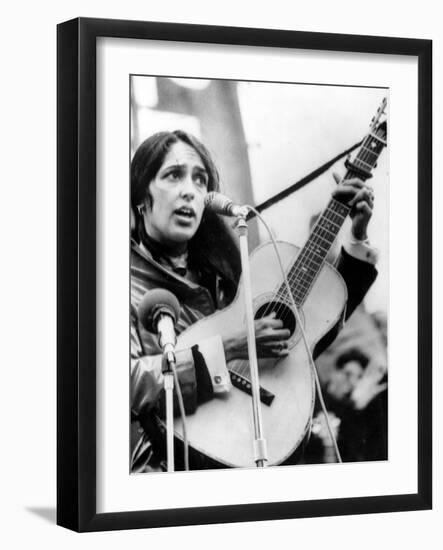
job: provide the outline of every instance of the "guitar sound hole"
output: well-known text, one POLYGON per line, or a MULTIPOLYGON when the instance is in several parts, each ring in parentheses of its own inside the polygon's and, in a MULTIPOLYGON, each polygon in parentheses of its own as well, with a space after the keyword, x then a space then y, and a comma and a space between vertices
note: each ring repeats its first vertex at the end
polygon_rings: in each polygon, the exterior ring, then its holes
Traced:
POLYGON ((261 305, 255 314, 255 319, 259 319, 269 315, 274 311, 276 315, 275 319, 280 319, 283 323, 283 328, 289 329, 291 337, 294 333, 296 328, 296 319, 290 307, 283 303, 275 301, 276 302, 269 302, 261 305))

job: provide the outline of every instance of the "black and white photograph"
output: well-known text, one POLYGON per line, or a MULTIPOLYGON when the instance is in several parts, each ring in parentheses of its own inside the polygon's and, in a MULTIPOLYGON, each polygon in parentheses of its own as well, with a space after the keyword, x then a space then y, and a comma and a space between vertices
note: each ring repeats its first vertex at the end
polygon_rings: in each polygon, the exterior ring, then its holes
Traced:
POLYGON ((127 244, 130 249, 130 347, 130 413, 129 470, 131 474, 238 468, 298 467, 328 463, 355 463, 389 460, 388 402, 389 298, 389 125, 390 91, 387 87, 342 85, 328 83, 251 81, 131 74, 130 81, 129 177, 130 215, 127 244))
POLYGON ((326 550, 438 549, 443 520, 442 449, 442 327, 443 145, 443 35, 440 4, 432 0, 404 4, 375 0, 364 6, 350 0, 314 2, 169 0, 165 2, 82 0, 24 2, 4 3, 2 41, 2 321, 2 548, 16 550, 42 544, 46 550, 118 550, 125 548, 216 550, 273 550, 278 545, 326 550))
POLYGON ((58 29, 58 269, 57 442, 58 524, 77 531, 89 531, 200 525, 420 510, 432 506, 431 483, 431 224, 431 42, 426 40, 212 26, 82 18, 64 22, 58 29))

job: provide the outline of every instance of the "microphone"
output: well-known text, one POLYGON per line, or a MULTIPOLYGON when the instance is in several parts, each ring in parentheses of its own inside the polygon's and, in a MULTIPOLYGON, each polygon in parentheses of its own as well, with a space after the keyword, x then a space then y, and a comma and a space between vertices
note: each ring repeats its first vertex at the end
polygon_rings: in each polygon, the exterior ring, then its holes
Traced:
POLYGON ((224 216, 243 217, 247 217, 249 210, 248 206, 243 206, 235 204, 230 198, 220 193, 216 192, 211 192, 206 195, 205 200, 205 206, 211 210, 216 213, 224 216))
POLYGON ((144 328, 149 331, 158 334, 160 347, 162 348, 163 354, 169 364, 175 363, 175 347, 176 341, 175 328, 175 324, 180 314, 180 306, 178 300, 170 291, 163 289, 155 289, 146 293, 139 304, 138 311, 138 315, 141 323, 144 328))

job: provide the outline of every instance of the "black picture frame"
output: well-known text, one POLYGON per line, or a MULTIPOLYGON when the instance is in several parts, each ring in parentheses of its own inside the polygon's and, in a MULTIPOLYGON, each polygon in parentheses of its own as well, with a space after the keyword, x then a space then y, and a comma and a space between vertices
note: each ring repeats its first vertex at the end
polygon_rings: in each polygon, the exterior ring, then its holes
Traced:
POLYGON ((78 531, 91 531, 278 519, 428 509, 432 507, 432 269, 432 190, 432 42, 428 40, 210 26, 133 21, 80 18, 58 24, 57 35, 57 180, 58 184, 57 213, 57 448, 57 524, 78 531), (416 56, 418 63, 418 356, 418 452, 417 493, 384 496, 251 504, 97 514, 96 506, 96 253, 96 41, 98 37, 143 39, 315 50, 416 56))

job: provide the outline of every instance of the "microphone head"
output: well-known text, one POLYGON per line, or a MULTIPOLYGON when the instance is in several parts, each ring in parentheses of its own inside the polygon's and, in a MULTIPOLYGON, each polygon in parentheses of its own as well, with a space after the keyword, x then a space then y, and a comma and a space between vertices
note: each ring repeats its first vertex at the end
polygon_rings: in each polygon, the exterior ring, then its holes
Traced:
POLYGON ((217 192, 212 191, 208 193, 205 197, 204 202, 206 207, 221 215, 230 215, 230 208, 233 203, 229 198, 217 192))
POLYGON ((143 327, 150 332, 157 333, 157 321, 160 314, 168 315, 173 318, 174 326, 180 314, 180 305, 175 295, 168 290, 159 288, 146 292, 141 301, 138 308, 138 317, 143 327))
POLYGON ((216 192, 209 192, 206 196, 204 201, 206 208, 220 215, 225 216, 242 217, 246 218, 249 213, 249 206, 241 206, 234 204, 232 200, 228 197, 220 193, 216 192))

